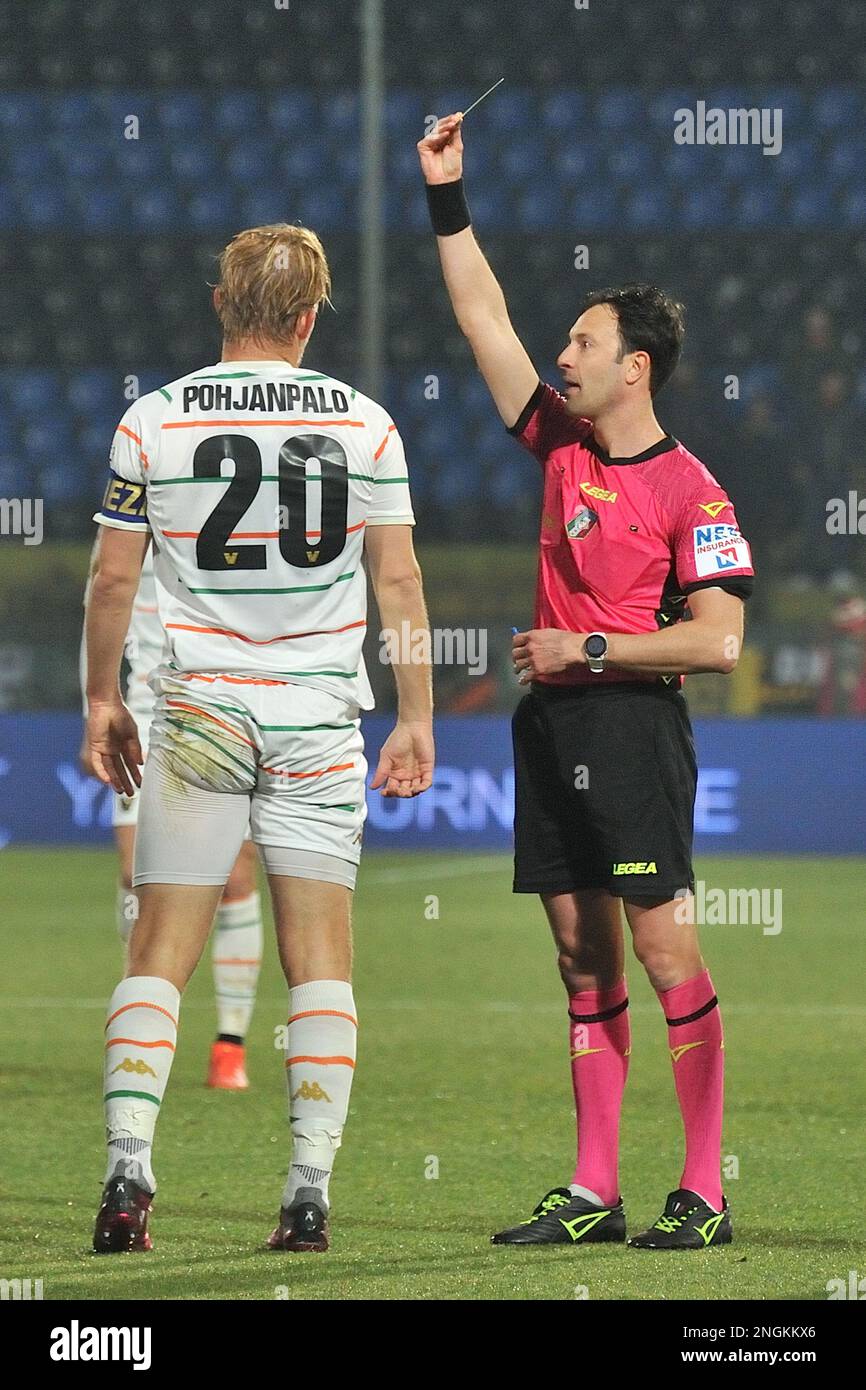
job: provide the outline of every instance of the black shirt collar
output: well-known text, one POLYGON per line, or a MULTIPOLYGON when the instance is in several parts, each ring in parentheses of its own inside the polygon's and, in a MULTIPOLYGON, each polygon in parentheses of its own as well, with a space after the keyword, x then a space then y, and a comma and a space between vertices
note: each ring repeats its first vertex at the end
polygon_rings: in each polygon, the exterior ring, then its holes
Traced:
POLYGON ((666 434, 662 439, 639 454, 632 457, 611 457, 595 439, 594 435, 589 435, 585 442, 585 447, 591 451, 600 461, 604 466, 624 466, 642 463, 656 456, 670 451, 678 447, 678 442, 673 436, 666 434))

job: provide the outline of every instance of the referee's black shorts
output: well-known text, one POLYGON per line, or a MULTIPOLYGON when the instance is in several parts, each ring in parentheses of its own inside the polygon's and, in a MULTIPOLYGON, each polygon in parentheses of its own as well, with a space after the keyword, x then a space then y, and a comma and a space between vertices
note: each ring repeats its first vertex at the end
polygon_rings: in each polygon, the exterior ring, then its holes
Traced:
POLYGON ((610 682, 596 686, 546 686, 536 682, 515 710, 513 721, 515 773, 515 892, 556 893, 605 888, 617 897, 669 899, 695 884, 691 859, 697 770, 693 738, 683 693, 662 683, 610 682))

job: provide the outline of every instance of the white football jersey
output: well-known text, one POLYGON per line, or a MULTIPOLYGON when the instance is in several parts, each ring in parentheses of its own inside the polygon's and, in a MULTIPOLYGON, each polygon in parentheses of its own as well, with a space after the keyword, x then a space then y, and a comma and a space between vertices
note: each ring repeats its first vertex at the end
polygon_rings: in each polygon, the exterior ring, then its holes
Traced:
MULTIPOLYGON (((126 693, 126 703, 135 705, 138 712, 145 706, 152 705, 154 697, 148 685, 150 675, 163 661, 165 646, 165 636, 159 616, 154 570, 152 545, 145 554, 126 639, 124 653, 129 666, 126 693)), ((83 709, 86 718, 87 704, 85 695, 87 670, 85 633, 82 627, 79 670, 83 709)), ((84 598, 85 609, 89 598, 90 583, 88 578, 84 598)))
POLYGON ((152 546, 146 552, 142 567, 139 585, 135 598, 124 650, 129 664, 127 688, 127 703, 139 706, 143 703, 152 702, 154 697, 147 684, 151 673, 160 665, 165 655, 165 634, 159 614, 154 567, 154 554, 152 546))
POLYGON ((135 401, 118 425, 110 456, 111 477, 96 521, 105 525, 153 532, 156 604, 167 641, 166 664, 172 671, 236 673, 317 686, 368 709, 373 703, 361 652, 366 623, 367 591, 363 552, 365 527, 378 524, 414 524, 403 445, 391 418, 377 403, 331 377, 278 361, 221 362, 183 377, 135 401))

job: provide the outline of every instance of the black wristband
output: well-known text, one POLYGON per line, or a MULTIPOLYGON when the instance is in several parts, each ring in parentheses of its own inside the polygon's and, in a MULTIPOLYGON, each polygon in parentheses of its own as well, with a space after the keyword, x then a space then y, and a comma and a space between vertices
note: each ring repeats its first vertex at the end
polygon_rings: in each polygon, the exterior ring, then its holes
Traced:
POLYGON ((437 236, 449 236, 463 230, 471 225, 471 216, 465 195, 463 179, 437 185, 425 185, 432 226, 437 236))

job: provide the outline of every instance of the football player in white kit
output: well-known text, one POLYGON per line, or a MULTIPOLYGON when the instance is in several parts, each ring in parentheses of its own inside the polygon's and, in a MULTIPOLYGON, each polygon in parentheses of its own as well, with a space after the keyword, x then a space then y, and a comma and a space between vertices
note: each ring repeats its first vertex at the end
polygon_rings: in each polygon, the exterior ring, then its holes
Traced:
MULTIPOLYGON (((216 914, 212 943, 212 964, 217 1015, 217 1035, 210 1049, 206 1085, 216 1089, 241 1090, 249 1086, 246 1069, 245 1040, 254 1007, 262 953, 262 917, 254 847, 248 832, 227 883, 216 914)), ((152 548, 145 555, 124 649, 129 666, 125 701, 135 721, 143 753, 146 757, 155 696, 148 683, 150 675, 162 661, 165 639, 158 612, 152 548)), ((131 797, 115 793, 113 811, 114 836, 118 855, 118 878, 115 915, 117 930, 125 945, 138 910, 138 897, 132 887, 132 864, 139 800, 137 791, 131 797)), ((87 775, 95 775, 85 732, 80 761, 87 775)), ((86 688, 86 655, 82 633, 81 678, 82 695, 86 688)))
MULTIPOLYGON (((280 223, 239 233, 222 253, 214 303, 224 331, 222 359, 137 400, 118 425, 110 456, 111 475, 97 520, 103 527, 86 613, 88 740, 95 771, 122 796, 142 782, 133 879, 140 911, 130 936, 127 973, 112 996, 106 1027, 105 1099, 108 1164, 93 1246, 100 1253, 150 1249, 148 1219, 156 1184, 150 1157, 154 1128, 174 1054, 181 993, 195 967, 248 824, 268 876, 280 957, 290 992, 285 1059, 293 1149, 278 1222, 267 1243, 279 1250, 326 1250, 328 1243, 329 1180, 344 1128, 356 1055, 357 1018, 352 990, 350 909, 366 809, 361 711, 373 703, 361 652, 367 609, 366 568, 370 569, 383 630, 428 633, 421 579, 411 540, 414 522, 402 443, 387 412, 351 387, 300 364, 331 283, 325 253, 314 232, 280 223), (145 773, 134 719, 120 698, 118 672, 143 557, 153 536, 158 613, 168 641, 164 660, 150 679, 156 701, 145 773)), ((428 638, 392 654, 399 709, 370 786, 387 796, 413 797, 431 786, 434 756, 428 638)))

